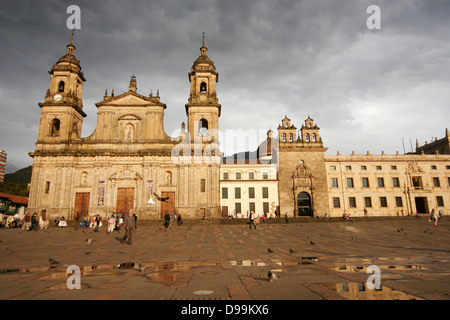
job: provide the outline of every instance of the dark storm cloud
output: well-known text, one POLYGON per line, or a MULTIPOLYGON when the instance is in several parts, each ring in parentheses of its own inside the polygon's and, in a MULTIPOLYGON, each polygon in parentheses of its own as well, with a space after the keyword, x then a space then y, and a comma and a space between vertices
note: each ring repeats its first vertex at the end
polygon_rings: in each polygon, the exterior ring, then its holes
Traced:
MULTIPOLYGON (((165 129, 168 134, 176 134, 186 117, 184 107, 189 95, 188 71, 198 56, 204 30, 209 54, 219 72, 218 97, 222 105, 221 128, 225 129, 275 129, 286 114, 298 128, 309 115, 316 120, 329 153, 342 152, 373 153, 402 151, 401 139, 405 138, 409 149, 409 139, 419 138, 421 143, 435 136, 443 136, 449 119, 450 46, 448 42, 450 6, 448 1, 403 0, 395 1, 332 1, 241 1, 199 0, 177 1, 4 1, 0 2, 0 38, 2 46, 0 53, 0 147, 8 153, 7 171, 32 163, 26 153, 33 151, 38 129, 40 112, 37 103, 43 101, 49 82, 48 70, 65 52, 71 33, 66 27, 67 7, 73 3, 81 7, 81 30, 75 32, 76 57, 80 60, 87 81, 83 88, 84 109, 87 114, 83 126, 83 136, 91 135, 97 120, 95 103, 102 100, 105 91, 126 92, 131 74, 137 76, 138 92, 144 95, 160 90, 161 100, 168 105, 165 114, 165 129), (367 7, 373 4, 381 6, 382 30, 367 30, 367 7)), ((222 140, 222 150, 241 151, 238 146, 228 146, 222 140)))

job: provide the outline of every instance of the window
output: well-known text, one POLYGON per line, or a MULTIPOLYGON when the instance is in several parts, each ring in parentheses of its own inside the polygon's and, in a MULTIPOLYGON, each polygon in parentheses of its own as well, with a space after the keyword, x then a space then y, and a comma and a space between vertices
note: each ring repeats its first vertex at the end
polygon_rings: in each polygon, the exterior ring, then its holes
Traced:
POLYGON ((350 166, 346 166, 346 170, 351 170, 353 168, 350 166))
POLYGON ((305 135, 305 142, 309 142, 310 141, 310 137, 308 133, 305 135))
POLYGON ((249 198, 251 199, 255 198, 255 188, 253 187, 249 187, 249 198))
POLYGON ((255 173, 253 172, 249 172, 249 180, 254 180, 255 178, 255 173))
POLYGON ((224 180, 228 180, 229 178, 229 173, 228 172, 224 172, 223 174, 223 178, 224 180))
POLYGON ((207 136, 208 134, 208 121, 205 119, 201 119, 199 122, 199 136, 207 136))
POLYGON ((262 190, 262 194, 263 198, 269 198, 269 196, 268 187, 263 187, 262 190))
POLYGON ((366 169, 367 171, 367 166, 363 165, 362 167, 361 165, 361 170, 365 171, 366 169))
POLYGON ((268 214, 269 210, 269 203, 267 202, 263 202, 263 212, 267 212, 268 214))
POLYGON ((399 207, 403 207, 403 204, 402 197, 395 197, 396 206, 399 207))
POLYGON ((431 165, 431 169, 434 170, 438 169, 437 168, 437 166, 435 165, 431 165))
POLYGON ((338 179, 336 178, 331 178, 331 187, 334 188, 338 188, 338 179))
POLYGON ((235 199, 240 199, 241 197, 241 188, 235 188, 235 199))
POLYGON ((393 177, 392 180, 394 189, 395 188, 401 187, 400 186, 399 178, 397 177, 393 177))
POLYGON ((289 142, 293 142, 293 135, 291 132, 289 135, 289 142))
POLYGON ((317 142, 317 138, 315 133, 313 133, 312 136, 312 142, 317 142))
POLYGON ((450 170, 450 165, 447 165, 446 168, 448 170, 450 170))
POLYGON ((50 181, 46 181, 45 188, 45 193, 49 193, 50 187, 50 181))
POLYGON ((206 190, 205 191, 206 187, 206 183, 205 179, 201 179, 201 191, 203 194, 206 190))
POLYGON ((268 180, 269 178, 269 173, 267 172, 262 172, 262 176, 263 180, 268 180))
POLYGON ((338 197, 333 197, 333 207, 336 208, 340 208, 340 198, 338 197))
POLYGON ((249 209, 251 213, 252 211, 255 212, 255 203, 254 202, 250 202, 249 205, 249 209))
POLYGON ((205 82, 202 82, 200 85, 200 92, 202 93, 206 93, 207 89, 207 86, 205 82))
POLYGON ((282 141, 285 142, 286 142, 286 135, 284 132, 282 135, 282 141))
POLYGON ((362 180, 362 187, 365 188, 369 188, 369 178, 365 177, 363 177, 362 180))
POLYGON ((330 166, 330 170, 333 171, 337 170, 336 169, 336 166, 330 166))
POLYGON ((349 204, 350 208, 356 208, 356 198, 354 197, 349 197, 349 204))
POLYGON ((442 196, 438 196, 436 197, 437 205, 437 206, 441 207, 445 206, 444 205, 443 197, 442 196))
POLYGON ((371 197, 366 197, 364 198, 365 206, 365 207, 369 207, 368 208, 372 207, 372 204, 371 197))
POLYGON ((380 206, 383 207, 387 207, 387 198, 385 197, 380 197, 380 206))
POLYGON ((222 189, 222 199, 228 199, 228 188, 224 187, 222 189))
POLYGON ((397 170, 397 166, 393 165, 392 167, 391 165, 391 170, 397 170))
POLYGON ((376 166, 376 170, 382 170, 382 166, 378 165, 376 166))
POLYGON ((385 187, 384 182, 384 178, 377 178, 378 186, 379 188, 383 188, 385 187))
POLYGON ((440 182, 439 177, 433 177, 433 183, 434 187, 440 187, 440 182))
POLYGON ((422 182, 422 181, 421 177, 412 177, 413 188, 414 187, 416 189, 423 189, 422 182))
POLYGON ((236 172, 235 175, 236 180, 241 180, 242 174, 241 176, 241 172, 236 172))
POLYGON ((64 81, 60 81, 58 87, 58 92, 62 92, 60 93, 64 92, 65 87, 65 83, 64 81))
POLYGON ((56 118, 52 120, 51 132, 51 136, 56 137, 54 136, 59 136, 60 132, 60 120, 56 118))
POLYGON ((350 188, 354 188, 354 185, 353 178, 347 178, 347 187, 350 188))
POLYGON ((236 202, 235 205, 236 214, 237 213, 241 213, 241 203, 236 202))

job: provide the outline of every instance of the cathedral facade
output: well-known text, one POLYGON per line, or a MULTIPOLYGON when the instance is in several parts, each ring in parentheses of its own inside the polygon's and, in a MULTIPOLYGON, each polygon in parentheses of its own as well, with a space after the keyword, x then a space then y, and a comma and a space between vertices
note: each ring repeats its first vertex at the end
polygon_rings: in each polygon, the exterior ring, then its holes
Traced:
POLYGON ((180 214, 185 218, 223 218, 235 213, 244 218, 249 210, 261 214, 293 217, 302 216, 340 217, 344 214, 355 216, 379 216, 421 214, 429 214, 432 209, 450 211, 450 174, 449 135, 431 145, 417 154, 375 155, 368 153, 364 155, 326 155, 319 127, 309 115, 299 129, 286 115, 279 125, 276 133, 271 130, 256 152, 244 156, 224 157, 220 151, 219 136, 219 119, 221 112, 216 90, 218 74, 213 62, 208 56, 204 38, 199 57, 195 60, 189 73, 190 93, 185 107, 187 124, 182 123, 179 137, 169 137, 164 130, 164 112, 167 107, 157 93, 146 96, 138 93, 137 77, 132 76, 127 92, 117 95, 106 92, 102 101, 97 103, 97 126, 89 137, 80 137, 85 114, 81 97, 83 84, 86 80, 76 57, 73 36, 66 52, 50 70, 50 84, 43 103, 39 103, 41 114, 36 150, 30 153, 33 164, 28 213, 35 212, 48 219, 63 216, 67 219, 96 214, 106 217, 114 213, 125 213, 132 208, 140 219, 160 219, 166 214, 180 214))
POLYGON ((191 88, 188 102, 185 107, 187 118, 187 129, 183 122, 180 137, 172 138, 165 133, 163 123, 166 106, 160 99, 159 94, 146 96, 139 94, 137 88, 137 80, 133 75, 127 92, 119 95, 105 93, 103 100, 97 103, 98 117, 96 129, 91 135, 85 138, 80 137, 84 114, 81 93, 85 79, 79 62, 74 55, 73 39, 67 47, 67 51, 50 70, 50 85, 43 103, 39 103, 41 114, 36 150, 29 155, 34 158, 28 212, 36 212, 45 217, 63 216, 67 219, 72 219, 76 213, 82 216, 97 214, 108 217, 112 212, 125 213, 132 208, 141 219, 153 219, 177 212, 187 218, 220 216, 219 181, 219 171, 222 155, 219 151, 217 135, 221 107, 216 96, 216 84, 218 77, 213 61, 207 56, 207 49, 204 42, 199 57, 194 62, 189 75, 191 88))

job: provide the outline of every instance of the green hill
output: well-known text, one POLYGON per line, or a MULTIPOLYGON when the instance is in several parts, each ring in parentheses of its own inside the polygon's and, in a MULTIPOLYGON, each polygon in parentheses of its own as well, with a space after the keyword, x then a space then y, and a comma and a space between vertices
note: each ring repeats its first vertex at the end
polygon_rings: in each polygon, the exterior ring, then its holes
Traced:
POLYGON ((15 172, 10 174, 6 174, 4 179, 4 183, 0 185, 0 191, 8 194, 24 196, 28 197, 29 194, 28 185, 31 181, 32 166, 27 167, 19 170, 15 172))

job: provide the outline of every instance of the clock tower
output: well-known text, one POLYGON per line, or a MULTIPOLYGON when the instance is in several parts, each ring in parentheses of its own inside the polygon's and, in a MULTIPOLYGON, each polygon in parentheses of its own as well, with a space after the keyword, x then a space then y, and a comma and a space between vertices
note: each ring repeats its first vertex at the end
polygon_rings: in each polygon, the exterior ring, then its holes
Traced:
POLYGON ((188 120, 188 130, 190 135, 191 141, 197 141, 201 138, 202 143, 218 142, 219 119, 221 112, 221 106, 218 102, 216 91, 216 84, 218 81, 218 74, 212 60, 207 55, 207 48, 205 45, 205 35, 203 32, 203 43, 200 49, 200 55, 195 61, 189 73, 190 89, 190 95, 186 109, 186 113, 188 120))
POLYGON ((39 104, 41 111, 40 125, 36 147, 36 152, 58 151, 62 151, 66 149, 72 140, 80 139, 83 118, 87 116, 83 111, 83 106, 81 96, 83 84, 86 80, 81 69, 80 62, 74 55, 73 32, 72 34, 71 41, 67 46, 67 53, 61 57, 49 72, 50 76, 50 85, 45 97, 45 101, 39 104))

